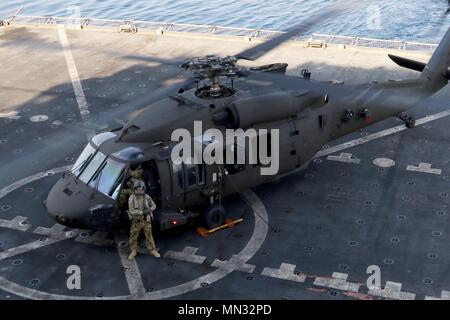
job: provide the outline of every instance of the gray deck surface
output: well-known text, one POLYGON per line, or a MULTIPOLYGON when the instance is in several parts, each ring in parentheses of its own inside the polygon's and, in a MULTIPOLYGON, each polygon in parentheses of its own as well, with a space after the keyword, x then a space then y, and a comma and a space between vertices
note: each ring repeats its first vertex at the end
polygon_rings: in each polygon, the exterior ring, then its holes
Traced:
MULTIPOLYGON (((237 195, 225 200, 233 217, 244 217, 244 223, 206 238, 198 237, 192 227, 157 236, 156 243, 165 258, 157 259, 141 253, 137 258, 137 265, 121 260, 113 235, 58 228, 46 214, 42 202, 61 173, 34 176, 41 172, 54 171, 73 163, 86 142, 86 136, 80 135, 77 144, 50 143, 51 134, 67 129, 65 124, 82 121, 58 30, 54 27, 14 26, 0 28, 0 299, 41 298, 45 299, 79 297, 94 298, 249 299, 422 299, 426 297, 450 297, 450 213, 449 209, 450 155, 450 118, 445 116, 410 129, 390 132, 386 136, 334 152, 326 150, 303 171, 249 191, 253 205, 264 204, 256 213, 237 195), (66 286, 68 265, 79 265, 82 272, 82 290, 69 290, 66 286), (371 291, 366 287, 368 265, 379 265, 383 292, 371 291), (434 173, 409 170, 421 163, 431 164, 434 173), (244 247, 251 253, 248 261, 236 262, 232 255, 242 256, 244 247), (394 166, 384 168, 373 163, 389 163, 394 166), (351 154, 353 161, 346 161, 342 153, 351 154), (266 214, 269 227, 260 218, 266 214)), ((231 54, 253 44, 242 39, 176 34, 160 36, 149 34, 126 34, 109 31, 81 30, 64 30, 71 45, 67 53, 73 56, 91 115, 117 108, 180 72, 179 68, 151 63, 138 63, 118 58, 108 52, 149 54, 167 58, 177 58, 208 54, 231 54)), ((339 79, 351 83, 415 76, 413 72, 400 69, 388 59, 386 50, 350 48, 307 49, 298 43, 288 43, 255 63, 289 62, 288 73, 295 74, 303 67, 309 68, 315 80, 339 79)), ((450 109, 450 89, 445 89, 410 113, 418 119, 450 109)), ((397 119, 390 119, 332 143, 331 147, 401 125, 397 119)), ((428 53, 401 52, 407 56, 426 61, 428 53)), ((126 243, 122 243, 119 250, 127 253, 126 243)), ((124 235, 116 234, 119 244, 124 235)))

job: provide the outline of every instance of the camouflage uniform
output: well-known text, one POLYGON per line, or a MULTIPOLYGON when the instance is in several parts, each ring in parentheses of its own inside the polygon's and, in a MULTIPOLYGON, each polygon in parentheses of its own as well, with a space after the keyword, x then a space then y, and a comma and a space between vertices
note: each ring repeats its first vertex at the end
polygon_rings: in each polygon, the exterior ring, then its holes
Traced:
POLYGON ((129 243, 131 252, 129 259, 133 259, 137 252, 139 233, 143 230, 146 240, 146 246, 152 256, 160 257, 158 256, 152 234, 151 219, 156 206, 151 197, 145 193, 140 195, 133 193, 128 200, 129 211, 128 212, 129 217, 132 222, 130 233, 129 243))

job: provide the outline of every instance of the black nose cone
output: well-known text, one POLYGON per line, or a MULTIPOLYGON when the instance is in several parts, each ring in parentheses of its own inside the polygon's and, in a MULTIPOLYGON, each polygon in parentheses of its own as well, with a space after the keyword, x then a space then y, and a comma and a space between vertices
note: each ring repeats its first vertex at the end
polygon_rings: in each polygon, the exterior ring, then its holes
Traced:
POLYGON ((89 202, 80 188, 81 184, 82 183, 76 184, 69 178, 63 176, 50 191, 45 201, 45 205, 48 213, 52 219, 61 224, 69 227, 78 228, 88 228, 86 219, 89 206, 89 202))
POLYGON ((60 179, 50 191, 47 198, 44 202, 48 213, 56 222, 69 227, 83 229, 110 230, 114 225, 116 221, 115 216, 115 200, 109 197, 87 185, 70 174, 66 174, 60 179))

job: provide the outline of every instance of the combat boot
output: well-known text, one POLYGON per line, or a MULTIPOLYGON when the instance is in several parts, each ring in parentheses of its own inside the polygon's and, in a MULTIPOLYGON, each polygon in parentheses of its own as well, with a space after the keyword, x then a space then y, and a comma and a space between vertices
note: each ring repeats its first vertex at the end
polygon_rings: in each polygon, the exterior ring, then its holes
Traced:
POLYGON ((137 251, 135 250, 131 251, 131 252, 128 258, 129 260, 133 260, 136 256, 137 255, 137 251))
POLYGON ((154 248, 153 250, 149 250, 150 255, 154 256, 155 257, 160 257, 160 255, 154 248))

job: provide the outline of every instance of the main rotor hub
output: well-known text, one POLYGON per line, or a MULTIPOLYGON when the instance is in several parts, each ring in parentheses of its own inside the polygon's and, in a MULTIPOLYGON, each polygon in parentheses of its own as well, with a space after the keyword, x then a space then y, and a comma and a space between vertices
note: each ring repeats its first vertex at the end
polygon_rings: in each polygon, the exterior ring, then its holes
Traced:
POLYGON ((228 56, 223 58, 212 55, 209 55, 204 57, 197 57, 187 60, 181 64, 181 67, 191 71, 195 74, 200 75, 203 77, 211 79, 215 77, 226 76, 231 77, 237 75, 238 68, 236 65, 237 59, 232 56, 228 56))
POLYGON ((234 93, 233 84, 231 88, 224 84, 220 83, 219 78, 225 76, 233 79, 233 77, 238 76, 238 68, 236 65, 237 59, 231 55, 223 58, 212 55, 209 55, 204 57, 197 57, 186 60, 179 66, 188 70, 189 70, 203 79, 209 79, 210 83, 209 85, 197 89, 196 95, 201 98, 217 98, 230 96, 234 93))

